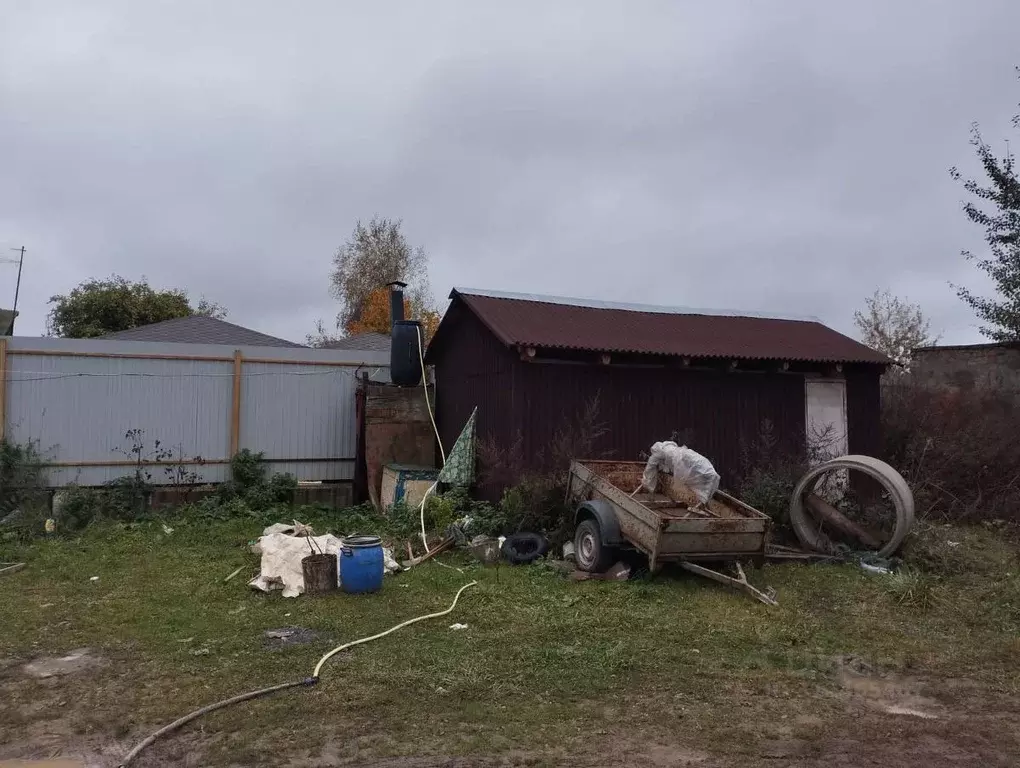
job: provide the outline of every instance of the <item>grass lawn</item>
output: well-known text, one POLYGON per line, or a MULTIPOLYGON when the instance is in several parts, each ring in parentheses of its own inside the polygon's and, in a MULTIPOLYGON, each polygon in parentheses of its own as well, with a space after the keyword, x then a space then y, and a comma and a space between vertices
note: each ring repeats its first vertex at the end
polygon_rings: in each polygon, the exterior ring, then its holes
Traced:
POLYGON ((172 521, 169 535, 160 522, 92 527, 81 538, 48 540, 0 550, 0 560, 25 560, 26 569, 0 578, 0 757, 88 754, 96 765, 113 765, 141 737, 194 708, 247 690, 308 676, 319 657, 336 644, 380 631, 408 618, 447 607, 459 586, 475 578, 454 613, 333 657, 315 688, 294 690, 213 714, 150 748, 134 765, 246 766, 251 765, 756 765, 1013 765, 1020 748, 1020 567, 1014 547, 989 529, 928 529, 927 572, 895 577, 870 575, 854 565, 770 566, 750 579, 775 587, 780 606, 771 608, 709 581, 681 573, 622 583, 572 583, 548 567, 484 568, 455 555, 443 560, 457 570, 430 563, 388 579, 379 595, 289 599, 250 591, 245 582, 258 566, 247 546, 263 525, 250 519, 215 522, 172 521), (77 674, 40 680, 23 673, 25 662, 87 646, 105 663, 77 674), (289 624, 312 629, 321 637, 311 644, 269 650, 262 632, 289 624), (226 584, 223 578, 242 565, 242 573, 226 584))

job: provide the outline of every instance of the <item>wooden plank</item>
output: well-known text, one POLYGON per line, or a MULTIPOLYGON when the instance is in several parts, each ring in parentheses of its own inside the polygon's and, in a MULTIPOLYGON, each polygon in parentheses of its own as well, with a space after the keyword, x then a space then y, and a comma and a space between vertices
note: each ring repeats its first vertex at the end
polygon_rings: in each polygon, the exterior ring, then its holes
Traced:
POLYGON ((687 514, 687 508, 681 506, 675 501, 659 494, 652 496, 645 494, 638 494, 632 497, 634 500, 651 509, 659 510, 666 509, 677 509, 682 510, 682 514, 687 514))
POLYGON ((767 529, 768 522, 764 519, 744 518, 693 518, 668 518, 666 531, 672 534, 681 534, 690 533, 694 534, 715 533, 754 533, 759 535, 767 529))
POLYGON ((227 356, 170 354, 160 353, 122 353, 86 351, 23 349, 11 350, 12 355, 59 357, 132 359, 170 360, 189 361, 222 362, 230 362, 232 358, 227 356))
MULTIPOLYGON (((106 467, 137 466, 137 460, 123 459, 121 460, 92 460, 43 462, 42 466, 53 468, 106 467)), ((280 458, 263 458, 263 463, 314 463, 351 462, 355 461, 355 457, 282 457, 280 458)), ((181 460, 142 461, 141 464, 147 466, 210 465, 230 464, 231 458, 204 458, 200 461, 192 461, 187 458, 181 460)))
POLYGON ((705 552, 729 552, 727 559, 760 553, 762 549, 763 533, 729 533, 677 534, 668 532, 663 534, 660 546, 660 556, 683 554, 699 554, 705 552))
POLYGON ((10 575, 23 569, 26 564, 22 562, 13 564, 5 563, 0 563, 0 575, 10 575))
POLYGON ((722 491, 716 491, 715 496, 728 505, 736 508, 740 511, 751 517, 769 519, 767 515, 736 498, 722 491))
POLYGON ((230 455, 235 456, 239 451, 239 444, 241 421, 241 392, 243 357, 240 349, 235 349, 233 359, 233 374, 232 405, 230 427, 230 455))
POLYGON ((448 537, 443 540, 434 548, 426 554, 400 564, 406 569, 427 561, 448 550, 453 548, 456 543, 456 537, 448 537))
POLYGON ((0 338, 0 441, 5 438, 6 419, 7 367, 8 342, 6 338, 0 338))
POLYGON ((389 368, 389 362, 380 362, 338 361, 300 360, 288 360, 268 358, 262 358, 244 357, 245 363, 313 366, 338 367, 350 367, 358 369, 363 368, 389 368))
MULTIPOLYGON (((232 356, 160 353, 123 353, 88 351, 21 349, 11 349, 9 355, 57 357, 132 359, 176 361, 233 362, 232 356)), ((265 364, 367 368, 388 368, 388 363, 353 361, 295 360, 268 358, 245 358, 245 362, 265 364)))

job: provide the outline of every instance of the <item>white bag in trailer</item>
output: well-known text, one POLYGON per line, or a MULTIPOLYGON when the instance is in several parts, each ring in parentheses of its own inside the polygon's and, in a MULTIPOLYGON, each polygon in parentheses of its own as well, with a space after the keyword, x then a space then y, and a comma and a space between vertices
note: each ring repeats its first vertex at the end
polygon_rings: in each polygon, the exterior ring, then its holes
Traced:
POLYGON ((674 480, 681 482, 693 491, 700 505, 707 503, 719 488, 720 477, 709 460, 695 451, 685 446, 679 446, 672 440, 654 443, 642 477, 642 487, 652 492, 656 489, 660 470, 673 475, 674 480))

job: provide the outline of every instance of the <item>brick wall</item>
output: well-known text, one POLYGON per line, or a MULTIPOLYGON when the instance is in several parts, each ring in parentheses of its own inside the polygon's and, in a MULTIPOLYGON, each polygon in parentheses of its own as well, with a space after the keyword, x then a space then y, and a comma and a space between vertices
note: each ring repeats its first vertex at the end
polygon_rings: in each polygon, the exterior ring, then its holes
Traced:
MULTIPOLYGON (((378 505, 383 466, 394 463, 429 466, 435 466, 435 437, 422 387, 402 388, 391 385, 368 382, 365 386, 365 461, 370 499, 378 505)), ((430 398, 434 391, 430 386, 430 398)))
POLYGON ((1020 399, 1020 344, 983 344, 979 345, 928 348, 915 351, 911 368, 911 377, 921 385, 941 389, 971 391, 998 391, 1020 399))

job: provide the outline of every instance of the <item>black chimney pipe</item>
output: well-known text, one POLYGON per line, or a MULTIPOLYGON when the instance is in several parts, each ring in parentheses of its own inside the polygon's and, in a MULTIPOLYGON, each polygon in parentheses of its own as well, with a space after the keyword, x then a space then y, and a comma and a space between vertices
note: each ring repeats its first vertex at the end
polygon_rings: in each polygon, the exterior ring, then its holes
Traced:
POLYGON ((405 320, 404 313, 404 298, 403 289, 407 287, 407 284, 399 281, 395 281, 388 284, 390 291, 391 329, 397 323, 405 320))

